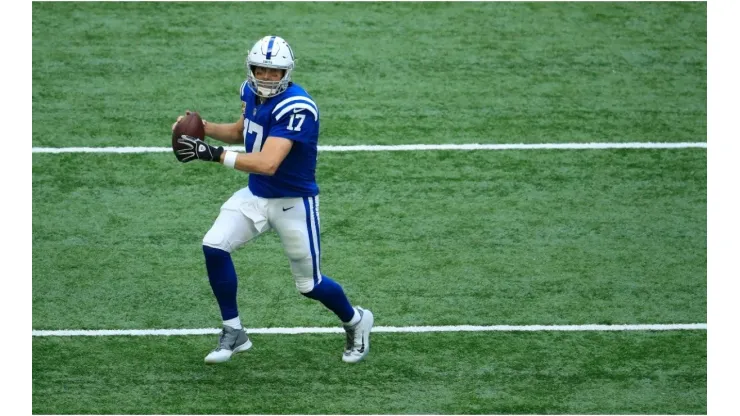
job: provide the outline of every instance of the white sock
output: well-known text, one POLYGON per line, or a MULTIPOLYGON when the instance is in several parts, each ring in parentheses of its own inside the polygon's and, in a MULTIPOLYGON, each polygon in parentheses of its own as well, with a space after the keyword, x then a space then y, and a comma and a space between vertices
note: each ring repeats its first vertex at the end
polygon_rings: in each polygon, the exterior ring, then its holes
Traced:
POLYGON ((351 326, 355 325, 360 321, 361 317, 359 313, 356 308, 352 308, 354 309, 354 314, 351 320, 344 325, 351 326))
POLYGON ((224 320, 223 323, 224 326, 228 326, 235 329, 242 329, 240 318, 238 316, 236 317, 228 320, 224 320))

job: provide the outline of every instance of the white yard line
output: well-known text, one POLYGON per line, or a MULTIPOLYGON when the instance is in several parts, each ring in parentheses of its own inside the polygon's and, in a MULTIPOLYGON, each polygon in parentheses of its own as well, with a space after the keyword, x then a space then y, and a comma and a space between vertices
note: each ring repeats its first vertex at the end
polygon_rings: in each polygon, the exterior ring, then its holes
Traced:
MULTIPOLYGON (((374 327, 371 332, 382 333, 462 332, 487 332, 491 331, 512 332, 572 331, 661 331, 684 330, 707 330, 707 323, 693 323, 691 324, 638 324, 616 325, 598 325, 594 324, 582 325, 504 325, 482 326, 467 325, 449 326, 414 326, 402 327, 382 326, 374 327)), ((220 333, 220 328, 201 328, 197 329, 141 329, 119 330, 32 330, 32 337, 59 336, 164 336, 187 335, 203 335, 216 334, 220 333)), ((298 327, 296 328, 247 328, 248 334, 310 334, 343 333, 342 327, 298 327)))
MULTIPOLYGON (((577 150, 600 149, 670 149, 693 148, 707 148, 707 142, 668 143, 664 142, 634 142, 632 143, 563 143, 541 144, 424 144, 386 145, 318 146, 319 151, 326 152, 384 151, 411 151, 434 150, 577 150)), ((49 147, 32 147, 32 153, 159 153, 172 152, 171 147, 61 147, 57 148, 49 147)), ((243 146, 226 146, 226 150, 243 151, 243 146)))

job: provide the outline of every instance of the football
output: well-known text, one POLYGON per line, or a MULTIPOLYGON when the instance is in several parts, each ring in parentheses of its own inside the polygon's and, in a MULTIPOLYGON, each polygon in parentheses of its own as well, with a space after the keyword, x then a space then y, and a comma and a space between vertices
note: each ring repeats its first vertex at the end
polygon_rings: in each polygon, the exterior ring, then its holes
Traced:
POLYGON ((195 137, 203 141, 205 137, 205 129, 203 123, 203 121, 197 112, 191 112, 185 115, 175 126, 172 132, 172 144, 173 150, 177 150, 181 146, 176 140, 182 135, 187 135, 195 137))

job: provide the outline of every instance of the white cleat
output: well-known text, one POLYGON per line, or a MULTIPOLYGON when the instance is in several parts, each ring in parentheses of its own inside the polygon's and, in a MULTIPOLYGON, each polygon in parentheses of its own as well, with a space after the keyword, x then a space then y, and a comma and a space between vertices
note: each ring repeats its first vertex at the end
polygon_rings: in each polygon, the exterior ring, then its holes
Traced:
POLYGON ((357 306, 357 310, 361 317, 359 322, 353 326, 345 326, 346 336, 346 343, 344 352, 342 358, 343 361, 349 363, 357 363, 366 357, 369 352, 370 346, 370 335, 374 322, 374 317, 371 311, 357 306))
POLYGON ((205 358, 205 362, 209 364, 227 362, 234 354, 245 351, 252 347, 252 343, 244 329, 235 329, 225 325, 219 337, 219 346, 208 354, 205 358))

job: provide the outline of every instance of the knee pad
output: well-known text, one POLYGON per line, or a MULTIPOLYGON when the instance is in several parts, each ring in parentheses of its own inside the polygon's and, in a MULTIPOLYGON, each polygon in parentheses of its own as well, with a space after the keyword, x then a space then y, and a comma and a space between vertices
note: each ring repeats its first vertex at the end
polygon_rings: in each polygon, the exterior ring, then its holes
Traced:
POLYGON ((314 289, 314 282, 312 277, 298 276, 294 276, 295 284, 297 289, 301 294, 305 295, 310 292, 314 289))
POLYGON ((310 292, 314 286, 314 273, 320 275, 318 253, 315 251, 312 255, 311 248, 308 243, 308 236, 303 232, 296 230, 292 230, 282 235, 282 242, 286 255, 290 261, 291 271, 295 281, 296 287, 300 293, 305 293, 310 292))
POLYGON ((222 250, 229 253, 232 251, 231 246, 228 241, 228 237, 226 234, 216 227, 212 227, 206 234, 203 239, 202 244, 205 247, 210 247, 222 250))
MULTIPOLYGON (((240 211, 228 209, 221 209, 219 215, 203 239, 203 245, 219 249, 230 253, 250 239, 254 237, 247 223, 246 219, 240 211)), ((229 204, 231 200, 226 202, 229 204)))
MULTIPOLYGON (((290 260, 291 271, 297 288, 299 292, 304 293, 311 291, 313 288, 315 283, 314 278, 314 262, 312 257, 309 256, 299 260, 290 260)), ((316 273, 321 274, 317 266, 316 273)))

